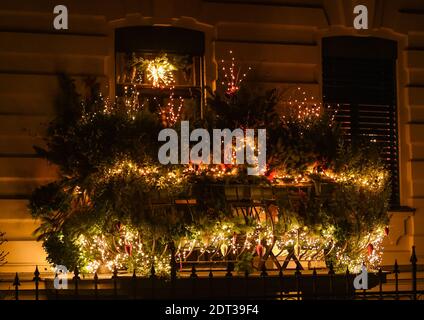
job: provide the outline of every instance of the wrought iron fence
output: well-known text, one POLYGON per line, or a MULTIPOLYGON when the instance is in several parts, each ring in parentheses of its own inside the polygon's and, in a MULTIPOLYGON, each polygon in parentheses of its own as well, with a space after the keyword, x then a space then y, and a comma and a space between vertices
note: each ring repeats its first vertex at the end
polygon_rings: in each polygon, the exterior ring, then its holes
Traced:
POLYGON ((418 290, 417 283, 422 280, 417 277, 418 269, 415 247, 412 247, 411 270, 402 274, 411 273, 411 278, 406 280, 409 290, 403 290, 399 288, 401 280, 399 276, 401 272, 396 260, 392 270, 384 271, 380 268, 377 272, 367 274, 369 290, 356 290, 352 284, 356 275, 347 271, 343 273, 335 273, 331 265, 326 273, 318 273, 315 268, 310 274, 301 270, 299 266, 291 274, 286 270, 267 270, 264 264, 260 273, 254 275, 246 273, 242 275, 234 272, 234 265, 229 262, 226 269, 196 270, 196 264, 191 265, 191 270, 186 270, 186 276, 183 271, 178 277, 173 271, 170 278, 158 277, 153 266, 148 277, 141 277, 134 273, 130 275, 119 275, 118 270, 114 270, 113 274, 107 278, 100 278, 96 272, 90 279, 84 276, 81 280, 81 275, 78 269, 74 270, 72 279, 68 279, 68 289, 54 289, 54 278, 42 278, 37 266, 33 278, 29 282, 33 285, 32 289, 20 290, 22 282, 17 272, 14 279, 12 290, 2 290, 7 297, 17 300, 28 299, 33 299, 37 300, 46 299, 58 300, 63 299, 234 299, 311 300, 328 299, 341 300, 364 299, 406 299, 417 300, 424 299, 424 290, 418 290), (393 289, 386 290, 388 274, 394 278, 393 289))

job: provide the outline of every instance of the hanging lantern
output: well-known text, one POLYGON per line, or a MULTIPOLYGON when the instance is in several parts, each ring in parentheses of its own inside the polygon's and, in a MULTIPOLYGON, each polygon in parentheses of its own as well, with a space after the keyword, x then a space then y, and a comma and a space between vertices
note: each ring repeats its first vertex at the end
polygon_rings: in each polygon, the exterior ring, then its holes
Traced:
POLYGON ((373 253, 374 249, 374 247, 372 243, 369 243, 367 247, 368 253, 368 255, 371 255, 373 253))
POLYGON ((220 247, 221 254, 225 257, 228 251, 228 245, 225 243, 223 243, 220 247))
POLYGON ((258 243, 256 247, 256 252, 259 257, 262 257, 263 255, 264 248, 261 243, 258 243))

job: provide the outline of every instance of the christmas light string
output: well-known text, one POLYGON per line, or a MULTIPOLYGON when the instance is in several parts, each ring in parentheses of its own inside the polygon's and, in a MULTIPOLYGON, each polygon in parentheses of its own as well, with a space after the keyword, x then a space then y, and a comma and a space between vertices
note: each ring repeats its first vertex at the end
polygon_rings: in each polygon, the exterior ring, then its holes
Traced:
POLYGON ((240 88, 241 83, 244 81, 248 73, 251 69, 250 65, 247 72, 243 73, 241 67, 237 67, 234 55, 232 50, 229 50, 230 61, 228 62, 222 59, 221 61, 222 67, 221 65, 221 70, 224 78, 221 82, 222 86, 224 86, 226 94, 231 95, 235 94, 240 88))

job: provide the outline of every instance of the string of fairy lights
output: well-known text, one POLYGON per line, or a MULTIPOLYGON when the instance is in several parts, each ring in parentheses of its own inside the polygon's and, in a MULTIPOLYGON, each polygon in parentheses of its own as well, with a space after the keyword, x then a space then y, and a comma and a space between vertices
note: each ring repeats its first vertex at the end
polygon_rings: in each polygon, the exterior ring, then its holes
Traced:
POLYGON ((300 87, 295 87, 297 88, 292 88, 285 92, 279 100, 279 109, 281 110, 283 119, 288 119, 289 122, 291 117, 297 122, 301 122, 301 123, 310 121, 312 119, 316 119, 320 117, 322 113, 322 103, 316 101, 314 96, 308 96, 306 92, 300 87))
POLYGON ((159 107, 159 115, 163 122, 169 127, 174 126, 179 120, 181 116, 182 111, 184 104, 184 99, 181 95, 176 99, 174 91, 175 87, 173 84, 170 88, 170 92, 169 99, 166 105, 159 107))
MULTIPOLYGON (((177 263, 182 267, 183 262, 188 261, 193 253, 197 250, 202 255, 206 253, 210 259, 235 259, 244 253, 249 252, 261 257, 269 250, 276 256, 287 256, 291 247, 299 259, 303 261, 321 261, 334 249, 338 261, 347 266, 351 272, 358 272, 364 262, 369 266, 377 266, 381 264, 382 244, 385 234, 384 228, 380 228, 364 237, 356 245, 360 254, 354 258, 346 253, 342 248, 335 249, 332 244, 334 232, 334 227, 324 228, 319 235, 311 232, 305 227, 294 226, 289 230, 281 235, 276 235, 268 224, 263 221, 257 221, 250 231, 246 233, 235 233, 233 229, 234 225, 217 222, 211 231, 204 232, 198 231, 193 234, 191 239, 181 239, 178 244, 175 258, 177 263), (368 250, 363 250, 364 246, 368 250)), ((148 274, 151 264, 155 264, 155 269, 158 274, 166 274, 170 271, 169 254, 165 252, 161 255, 149 252, 143 244, 141 232, 122 225, 117 240, 112 240, 100 234, 90 238, 81 234, 78 243, 85 256, 98 257, 88 262, 85 270, 91 273, 97 271, 102 265, 110 271, 130 265, 139 272, 148 274)))
POLYGON ((88 237, 84 235, 80 235, 77 242, 86 257, 96 257, 88 262, 85 268, 87 272, 91 273, 98 272, 100 267, 105 267, 110 272, 116 268, 121 269, 131 266, 131 271, 135 271, 141 274, 148 275, 150 271, 151 266, 155 264, 158 275, 164 275, 169 274, 170 268, 169 260, 171 255, 166 251, 160 256, 146 249, 141 238, 141 232, 131 229, 126 226, 122 226, 119 235, 117 239, 103 236, 99 234, 93 237, 88 237))
MULTIPOLYGON (((259 256, 263 255, 266 250, 272 251, 276 256, 288 254, 288 248, 293 247, 298 257, 304 261, 313 261, 325 259, 324 249, 331 247, 334 229, 330 227, 322 230, 318 235, 294 224, 288 231, 277 235, 263 219, 255 222, 250 232, 235 234, 231 224, 217 223, 213 230, 206 235, 200 231, 194 232, 191 239, 182 239, 178 246, 176 257, 177 262, 182 266, 183 262, 189 259, 191 254, 197 250, 202 254, 206 253, 218 259, 226 259, 231 252, 233 258, 239 256, 245 252, 255 253, 259 256)), ((102 236, 98 236, 89 241, 82 236, 80 244, 83 251, 90 256, 100 257, 89 262, 86 271, 91 272, 96 270, 104 264, 111 272, 115 267, 120 268, 127 265, 129 261, 140 270, 148 270, 154 260, 156 272, 166 274, 169 270, 169 257, 157 257, 153 254, 146 253, 137 231, 128 230, 115 248, 102 236), (124 247, 120 250, 115 249, 124 247)), ((125 174, 136 174, 144 177, 152 187, 165 188, 176 183, 183 185, 188 177, 186 171, 184 174, 171 172, 163 176, 158 167, 154 166, 140 166, 128 161, 123 161, 107 171, 106 177, 119 176, 125 174)), ((379 228, 362 239, 357 248, 363 248, 372 243, 372 250, 364 251, 354 259, 339 248, 336 252, 336 256, 339 261, 349 266, 350 271, 356 271, 365 262, 371 266, 377 266, 381 262, 382 246, 384 235, 384 228, 379 228)), ((257 210, 266 216, 262 208, 258 206, 257 210)), ((212 170, 209 174, 216 174, 212 170)))
POLYGON ((155 164, 148 164, 140 165, 130 160, 123 159, 125 160, 120 160, 112 167, 104 170, 103 177, 106 180, 116 177, 135 176, 139 179, 143 179, 146 185, 153 189, 157 190, 166 189, 170 187, 176 188, 176 186, 181 186, 187 182, 187 177, 183 174, 182 170, 167 170, 155 164))
MULTIPOLYGON (((180 266, 196 251, 213 259, 234 259, 247 252, 261 257, 267 252, 271 252, 276 256, 286 256, 292 247, 299 259, 306 261, 324 260, 326 254, 335 249, 336 258, 349 267, 350 271, 357 272, 364 262, 371 266, 376 266, 381 263, 382 243, 386 234, 384 226, 370 233, 357 244, 358 255, 353 258, 347 254, 345 248, 335 248, 333 241, 335 230, 334 226, 329 226, 318 233, 295 224, 280 234, 273 229, 267 218, 260 218, 255 220, 248 231, 235 233, 233 224, 226 222, 218 222, 209 230, 192 230, 190 238, 181 238, 176 249, 176 259, 180 266)), ((158 254, 147 250, 141 231, 127 226, 121 226, 117 232, 117 236, 111 239, 103 234, 93 236, 81 235, 78 239, 79 246, 85 257, 90 257, 85 271, 94 272, 105 266, 110 271, 130 265, 137 271, 147 273, 153 263, 158 274, 170 274, 169 253, 158 254)), ((171 186, 187 184, 192 175, 208 175, 216 179, 239 175, 239 167, 235 161, 238 150, 233 146, 232 155, 233 163, 224 165, 189 164, 180 170, 164 171, 157 165, 149 163, 139 164, 127 159, 120 160, 102 172, 105 180, 123 176, 132 175, 142 179, 154 190, 166 189, 171 186)), ((317 171, 312 165, 302 174, 293 175, 282 170, 269 174, 269 182, 274 186, 312 186, 318 174, 323 180, 334 183, 348 183, 367 190, 377 191, 383 188, 388 178, 387 173, 376 168, 363 172, 335 172, 330 169, 317 171)), ((184 101, 182 97, 175 98, 175 81, 173 73, 177 68, 164 56, 145 61, 145 73, 154 88, 169 90, 170 94, 167 104, 159 107, 159 116, 167 126, 173 126, 181 117, 184 101)), ((295 121, 308 127, 310 123, 320 118, 325 108, 315 97, 311 97, 298 86, 286 95, 286 99, 281 99, 281 118, 288 123, 295 121)), ((230 58, 229 62, 221 59, 223 76, 222 84, 227 95, 236 94, 251 68, 244 73, 236 65, 233 52, 229 50, 230 58)), ((140 93, 135 85, 124 87, 123 105, 131 119, 135 119, 138 112, 144 108, 144 103, 140 103, 140 93)), ((104 104, 103 113, 112 113, 114 106, 107 100, 101 98, 104 104)), ((258 207, 259 216, 268 217, 265 208, 258 207)), ((243 141, 253 149, 255 141, 243 141)))
POLYGON ((235 58, 232 49, 228 51, 231 60, 227 61, 223 59, 221 61, 222 66, 221 67, 223 78, 221 84, 225 89, 225 93, 229 95, 234 95, 240 88, 241 84, 246 78, 248 73, 251 69, 250 65, 247 72, 242 72, 242 69, 236 66, 235 58))

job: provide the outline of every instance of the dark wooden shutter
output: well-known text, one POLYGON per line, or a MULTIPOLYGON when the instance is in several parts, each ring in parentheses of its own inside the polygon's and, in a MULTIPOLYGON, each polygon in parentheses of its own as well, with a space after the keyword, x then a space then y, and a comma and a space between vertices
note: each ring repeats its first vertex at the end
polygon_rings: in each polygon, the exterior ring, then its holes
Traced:
POLYGON ((347 140, 354 141, 360 137, 365 137, 376 143, 381 151, 381 156, 391 171, 392 177, 392 196, 391 203, 393 207, 399 206, 399 182, 398 149, 396 77, 397 47, 396 42, 384 39, 356 37, 336 37, 323 39, 323 91, 324 103, 337 107, 336 119, 340 122, 347 140))

